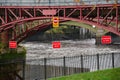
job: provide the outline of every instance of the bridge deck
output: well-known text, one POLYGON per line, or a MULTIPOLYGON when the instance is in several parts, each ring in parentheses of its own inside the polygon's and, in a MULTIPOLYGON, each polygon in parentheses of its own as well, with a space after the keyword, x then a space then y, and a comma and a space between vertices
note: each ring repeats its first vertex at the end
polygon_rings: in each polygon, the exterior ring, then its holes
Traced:
POLYGON ((0 0, 0 5, 3 6, 56 6, 71 5, 85 5, 83 4, 87 5, 91 5, 92 3, 92 5, 99 4, 111 4, 120 3, 120 0, 0 0))

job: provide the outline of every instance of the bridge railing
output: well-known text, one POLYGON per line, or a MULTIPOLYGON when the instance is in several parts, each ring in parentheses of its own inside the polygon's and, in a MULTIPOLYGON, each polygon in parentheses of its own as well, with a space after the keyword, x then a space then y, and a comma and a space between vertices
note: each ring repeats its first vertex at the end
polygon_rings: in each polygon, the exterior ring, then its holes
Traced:
MULTIPOLYGON (((70 5, 82 5, 86 4, 84 5, 98 4, 112 4, 117 3, 115 1, 113 0, 105 1, 107 0, 93 0, 95 1, 91 0, 0 0, 0 6, 60 6, 67 5, 65 6, 70 5)), ((119 2, 120 4, 120 1, 117 1, 118 4, 119 2)))

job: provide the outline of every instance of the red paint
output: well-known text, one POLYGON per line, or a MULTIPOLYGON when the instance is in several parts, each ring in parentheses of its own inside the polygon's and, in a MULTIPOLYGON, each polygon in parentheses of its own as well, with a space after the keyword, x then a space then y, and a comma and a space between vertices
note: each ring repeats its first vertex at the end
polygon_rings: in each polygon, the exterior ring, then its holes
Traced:
POLYGON ((118 22, 119 12, 118 11, 118 7, 116 5, 116 28, 117 32, 119 28, 118 22))
POLYGON ((54 18, 54 23, 57 23, 58 22, 58 18, 54 18))
POLYGON ((10 48, 14 49, 17 48, 17 42, 15 41, 9 41, 9 48, 10 48))
POLYGON ((102 36, 101 41, 102 44, 111 44, 111 36, 102 36))
POLYGON ((10 11, 12 15, 17 19, 18 19, 17 15, 10 9, 8 9, 9 13, 10 11))
POLYGON ((100 14, 100 8, 98 6, 97 11, 97 18, 98 20, 97 19, 97 24, 99 24, 100 14))
POLYGON ((61 42, 57 41, 53 42, 52 43, 52 47, 55 48, 61 48, 61 42))
POLYGON ((5 21, 7 24, 8 20, 8 12, 6 8, 5 9, 5 15, 4 13, 5 17, 5 21))
MULTIPOLYGON (((96 4, 95 12, 94 15, 96 15, 92 17, 91 13, 95 11, 90 10, 93 8, 93 5, 79 5, 79 6, 74 5, 68 6, 70 5, 60 6, 0 6, 0 11, 5 11, 0 13, 0 32, 5 31, 9 29, 12 29, 15 25, 16 24, 21 24, 32 21, 37 20, 47 19, 51 19, 55 16, 59 16, 59 20, 66 20, 76 21, 79 22, 91 25, 95 25, 97 28, 101 28, 108 31, 113 33, 119 36, 120 36, 120 32, 118 31, 119 17, 119 10, 120 4, 115 5, 111 4, 96 4), (99 12, 103 10, 106 10, 107 12, 107 14, 103 16, 99 12), (109 25, 107 25, 111 23, 112 22, 116 23, 116 27, 109 25), (112 17, 111 19, 109 15, 113 13, 114 11, 116 15, 113 15, 113 19, 112 17), (47 15, 43 15, 44 11, 45 10, 46 10, 45 13, 47 15), (70 9, 69 13, 65 13, 69 10, 67 9, 70 9), (84 12, 84 11, 90 11, 85 13, 84 12), (79 13, 79 15, 74 14, 76 13, 79 13), (12 15, 13 15, 13 17, 9 17, 12 15), (18 13, 18 14, 16 13, 17 11, 18 13), (107 22, 104 21, 107 20, 107 22), (50 13, 49 11, 50 9, 50 13), (55 13, 56 11, 56 15, 55 13), (52 10, 54 11, 51 11, 52 10), (77 16, 74 16, 75 15, 77 16)), ((54 20, 55 24, 55 27, 59 27, 59 23, 60 21, 57 23, 57 19, 54 20)), ((26 31, 22 33, 24 35, 27 35, 29 30, 28 28, 26 31)), ((20 40, 22 37, 20 33, 15 36, 21 36, 20 40)), ((19 39, 17 38, 13 40, 19 41, 19 39)), ((53 23, 52 20, 50 26, 53 23)), ((33 30, 34 32, 34 29, 30 30, 32 31, 33 30)), ((13 36, 12 36, 13 38, 15 37, 13 36)), ((42 25, 41 27, 43 27, 42 25)), ((20 31, 19 29, 18 31, 20 31)), ((25 37, 27 36, 23 36, 25 37)))
POLYGON ((56 15, 56 10, 44 10, 42 11, 43 15, 56 15))
MULTIPOLYGON (((27 30, 23 33, 21 35, 15 36, 13 40, 17 40, 17 43, 19 43, 25 39, 27 37, 29 37, 34 34, 39 30, 39 31, 48 27, 50 26, 47 26, 52 24, 52 22, 49 22, 47 23, 43 24, 45 23, 35 26, 34 28, 30 29, 27 30), (33 29, 33 31, 31 30, 33 29), (22 37, 23 35, 24 37, 22 37), (36 30, 36 31, 35 32, 35 30, 36 30), (28 33, 29 33, 29 34, 28 35, 28 33), (26 35, 27 36, 25 36, 25 35, 26 35)), ((60 22, 65 22, 65 20, 61 20, 60 22)))

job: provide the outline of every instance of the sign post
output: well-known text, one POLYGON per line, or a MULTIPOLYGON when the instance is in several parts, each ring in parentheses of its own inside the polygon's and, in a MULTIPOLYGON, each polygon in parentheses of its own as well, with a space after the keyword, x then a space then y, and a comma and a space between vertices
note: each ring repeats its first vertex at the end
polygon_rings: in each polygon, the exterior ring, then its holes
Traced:
POLYGON ((101 43, 104 44, 111 44, 111 36, 102 36, 101 39, 101 43))
POLYGON ((52 42, 52 47, 55 48, 61 48, 61 43, 58 41, 54 41, 56 42, 52 42))
POLYGON ((9 48, 12 49, 16 49, 17 47, 17 42, 15 41, 9 41, 9 48))
POLYGON ((53 27, 55 28, 59 27, 59 18, 57 17, 53 17, 52 21, 53 19, 53 27))

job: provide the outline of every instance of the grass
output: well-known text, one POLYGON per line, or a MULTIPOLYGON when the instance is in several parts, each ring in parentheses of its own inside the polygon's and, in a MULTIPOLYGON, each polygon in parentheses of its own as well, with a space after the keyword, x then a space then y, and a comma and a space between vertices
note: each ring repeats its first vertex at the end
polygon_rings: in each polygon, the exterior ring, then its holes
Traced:
POLYGON ((114 69, 110 69, 99 71, 91 72, 79 74, 76 74, 68 76, 61 77, 57 78, 52 78, 48 80, 120 80, 120 68, 116 68, 114 69))

